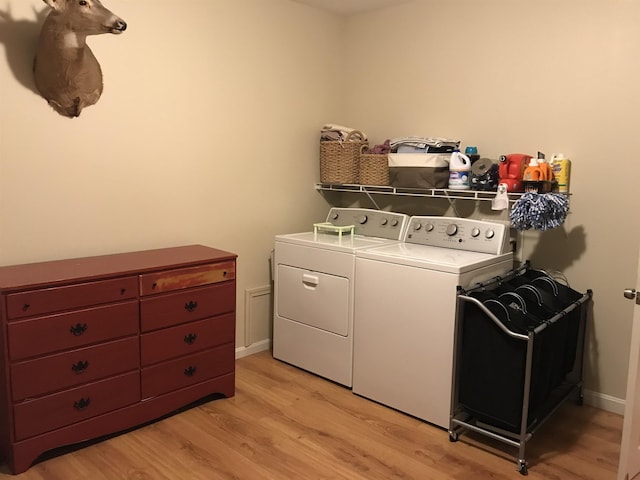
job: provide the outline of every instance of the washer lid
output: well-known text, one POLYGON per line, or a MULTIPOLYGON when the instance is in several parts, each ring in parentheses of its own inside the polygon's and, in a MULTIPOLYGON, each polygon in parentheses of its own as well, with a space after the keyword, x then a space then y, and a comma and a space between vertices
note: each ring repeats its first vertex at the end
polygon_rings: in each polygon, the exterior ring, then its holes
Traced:
POLYGON ((396 240, 391 240, 374 237, 366 237, 358 235, 344 234, 341 236, 335 233, 323 233, 305 232, 301 233, 280 235, 275 236, 275 242, 280 242, 338 251, 352 253, 360 249, 370 248, 399 242, 396 240))
POLYGON ((383 262, 458 274, 507 260, 511 261, 513 257, 512 253, 508 253, 497 255, 475 252, 406 243, 398 243, 356 251, 356 258, 364 258, 383 262))

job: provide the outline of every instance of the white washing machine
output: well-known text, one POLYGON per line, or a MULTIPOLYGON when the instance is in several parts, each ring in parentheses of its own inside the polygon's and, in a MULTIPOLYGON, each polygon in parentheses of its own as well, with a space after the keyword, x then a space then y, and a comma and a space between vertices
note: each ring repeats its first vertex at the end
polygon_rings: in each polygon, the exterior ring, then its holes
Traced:
POLYGON ((467 287, 509 271, 513 265, 513 256, 510 250, 507 225, 460 218, 417 216, 410 219, 403 243, 361 250, 356 253, 354 344, 353 392, 441 427, 448 428, 451 402, 452 373, 457 286, 467 287))
POLYGON ((409 217, 403 214, 358 208, 331 208, 324 226, 317 231, 275 236, 274 265, 274 302, 273 357, 348 387, 352 385, 354 292, 355 278, 355 252, 361 249, 397 243, 402 239, 409 217), (353 226, 353 234, 348 233, 349 226, 353 226), (332 231, 329 226, 341 231, 332 231))

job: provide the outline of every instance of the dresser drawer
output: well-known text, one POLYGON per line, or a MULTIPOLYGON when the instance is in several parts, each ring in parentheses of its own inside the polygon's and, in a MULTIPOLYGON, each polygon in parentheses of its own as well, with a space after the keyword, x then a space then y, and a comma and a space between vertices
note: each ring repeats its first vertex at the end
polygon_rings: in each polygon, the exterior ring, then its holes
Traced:
POLYGON ((141 353, 142 365, 146 366, 173 358, 201 351, 215 346, 235 342, 235 314, 231 313, 219 316, 145 334, 141 336, 141 353))
POLYGON ((138 402, 140 398, 139 372, 134 372, 86 385, 38 399, 21 403, 14 406, 14 424, 16 441, 30 437, 87 419, 138 402))
POLYGON ((140 301, 141 323, 141 330, 145 332, 205 318, 234 311, 235 307, 235 282, 196 288, 185 291, 144 298, 140 301))
POLYGON ((71 309, 114 302, 138 297, 138 285, 137 276, 121 278, 35 290, 11 294, 7 295, 7 312, 9 320, 13 319, 58 312, 71 309))
POLYGON ((11 374, 12 396, 15 402, 26 398, 38 396, 133 370, 137 370, 139 359, 139 348, 137 336, 120 340, 27 361, 12 364, 10 368, 11 374))
POLYGON ((127 302, 65 313, 15 321, 8 324, 8 335, 9 357, 13 361, 69 349, 81 347, 95 343, 137 334, 139 326, 139 314, 138 303, 135 299, 127 302))
POLYGON ((235 279, 235 262, 232 261, 172 270, 157 273, 147 274, 140 275, 140 295, 147 295, 177 290, 221 282, 235 279))
POLYGON ((151 367, 142 369, 142 399, 150 398, 216 377, 234 371, 235 359, 235 352, 234 343, 223 346, 177 359, 151 367))

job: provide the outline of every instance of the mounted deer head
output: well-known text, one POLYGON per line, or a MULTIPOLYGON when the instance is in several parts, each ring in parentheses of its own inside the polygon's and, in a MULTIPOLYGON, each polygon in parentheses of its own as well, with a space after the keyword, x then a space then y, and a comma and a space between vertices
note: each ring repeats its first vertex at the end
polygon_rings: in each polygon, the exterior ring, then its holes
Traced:
POLYGON ((99 63, 86 43, 86 36, 108 33, 119 34, 125 31, 127 24, 103 6, 99 0, 43 0, 51 9, 42 27, 34 63, 34 75, 36 87, 41 94, 58 113, 67 117, 77 117, 85 107, 95 104, 99 99, 103 90, 102 72, 99 63))

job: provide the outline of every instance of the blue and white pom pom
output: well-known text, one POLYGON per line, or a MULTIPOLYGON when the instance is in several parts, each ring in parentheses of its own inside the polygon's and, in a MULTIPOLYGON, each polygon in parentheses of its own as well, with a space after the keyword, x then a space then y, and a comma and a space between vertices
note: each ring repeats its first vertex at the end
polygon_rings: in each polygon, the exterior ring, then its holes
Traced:
POLYGON ((525 230, 534 229, 544 231, 558 227, 564 223, 569 210, 569 203, 568 196, 560 194, 552 193, 541 194, 528 192, 524 194, 514 204, 509 215, 513 227, 519 230, 525 230))

